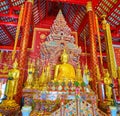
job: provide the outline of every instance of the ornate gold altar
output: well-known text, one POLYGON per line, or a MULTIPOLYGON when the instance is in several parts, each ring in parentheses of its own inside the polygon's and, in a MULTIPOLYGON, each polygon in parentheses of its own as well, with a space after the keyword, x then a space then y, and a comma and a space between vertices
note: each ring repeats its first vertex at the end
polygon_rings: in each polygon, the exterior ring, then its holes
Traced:
MULTIPOLYGON (((33 111, 32 109, 31 116, 38 115, 59 115, 61 116, 69 114, 72 115, 77 115, 84 114, 85 113, 89 115, 90 114, 94 115, 101 114, 100 111, 97 107, 97 97, 93 91, 91 89, 89 85, 89 81, 91 80, 88 67, 87 68, 87 63, 86 65, 83 73, 84 77, 82 77, 82 72, 80 66, 80 61, 81 48, 76 45, 74 37, 71 35, 71 31, 69 27, 68 27, 64 18, 61 11, 60 10, 53 24, 50 29, 50 34, 47 36, 46 41, 41 44, 40 49, 40 61, 39 61, 41 64, 39 69, 40 75, 39 77, 34 75, 36 68, 33 62, 33 67, 34 69, 29 73, 28 71, 28 77, 29 76, 33 78, 32 81, 33 82, 29 81, 29 77, 27 79, 25 86, 23 90, 24 104, 26 106, 32 106, 33 111), (86 108, 85 112, 83 112, 83 108, 86 108), (91 103, 95 103, 92 107, 91 103)), ((104 112, 103 115, 105 116, 104 112)))

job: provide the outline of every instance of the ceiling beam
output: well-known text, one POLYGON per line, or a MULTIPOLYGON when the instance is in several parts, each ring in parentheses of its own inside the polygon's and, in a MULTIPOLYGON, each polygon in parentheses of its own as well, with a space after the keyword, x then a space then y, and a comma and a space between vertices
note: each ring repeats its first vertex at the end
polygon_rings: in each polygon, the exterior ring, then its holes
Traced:
POLYGON ((8 0, 8 2, 11 8, 12 5, 13 7, 11 0, 8 0))
POLYGON ((113 16, 111 16, 112 18, 118 22, 120 22, 120 20, 113 16))
POLYGON ((0 21, 0 25, 6 25, 13 26, 17 26, 17 23, 13 22, 8 22, 0 21))
POLYGON ((46 0, 46 18, 48 15, 49 4, 48 0, 46 0))
POLYGON ((110 27, 112 23, 113 27, 116 25, 115 24, 112 20, 111 22, 111 19, 107 19, 107 22, 111 23, 110 25, 110 27))
POLYGON ((8 31, 5 26, 2 25, 1 27, 3 31, 7 34, 8 37, 11 41, 12 43, 14 40, 12 36, 8 31))
POLYGON ((77 17, 80 10, 80 6, 79 5, 77 12, 76 10, 75 15, 73 19, 72 20, 73 24, 72 22, 72 26, 75 22, 76 17, 77 17))
POLYGON ((63 2, 71 4, 75 4, 82 5, 86 5, 86 4, 88 0, 49 0, 47 1, 56 2, 63 2))
MULTIPOLYGON (((12 51, 14 47, 15 46, 0 46, 1 51, 2 50, 5 50, 10 51, 8 50, 12 51)), ((17 47, 16 50, 19 50, 20 48, 21 47, 17 47)))
POLYGON ((70 13, 70 12, 72 5, 69 5, 69 7, 65 16, 65 20, 67 21, 67 25, 73 30, 74 30, 72 24, 70 24, 68 17, 68 16, 70 13))
POLYGON ((68 16, 70 12, 72 5, 69 5, 69 6, 68 10, 66 14, 66 18, 68 21, 68 16))
POLYGON ((40 12, 41 14, 40 6, 40 0, 36 1, 39 3, 37 4, 36 2, 39 12, 40 21, 42 19, 41 16, 40 12))
MULTIPOLYGON (((106 57, 106 52, 102 52, 102 57, 106 57)), ((97 56, 100 57, 100 52, 97 52, 97 56)))
POLYGON ((120 24, 117 26, 116 27, 119 31, 120 27, 120 24))
POLYGON ((102 3, 106 6, 107 6, 108 9, 110 9, 110 6, 106 3, 108 2, 102 1, 102 3))
POLYGON ((80 35, 80 34, 83 30, 83 29, 87 23, 88 19, 88 15, 86 14, 83 19, 80 25, 79 26, 78 31, 78 35, 80 35))
POLYGON ((117 42, 113 41, 112 44, 116 45, 120 45, 120 42, 117 42))
POLYGON ((11 14, 6 14, 0 13, 0 17, 3 17, 14 18, 18 19, 19 17, 19 15, 11 14))
MULTIPOLYGON (((107 14, 107 19, 109 15, 111 15, 112 12, 117 8, 120 3, 120 0, 117 1, 117 2, 110 10, 107 14)), ((109 1, 110 3, 110 0, 109 1)))

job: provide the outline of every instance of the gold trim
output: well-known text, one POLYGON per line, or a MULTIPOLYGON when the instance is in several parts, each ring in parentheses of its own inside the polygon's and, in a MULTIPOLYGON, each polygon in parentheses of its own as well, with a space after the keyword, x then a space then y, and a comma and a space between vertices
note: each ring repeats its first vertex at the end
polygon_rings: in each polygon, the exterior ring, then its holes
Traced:
POLYGON ((76 31, 72 31, 74 32, 71 32, 71 34, 75 34, 75 44, 78 45, 78 33, 76 31))
POLYGON ((9 76, 6 74, 0 74, 0 78, 7 78, 9 76))
POLYGON ((87 12, 90 11, 94 10, 92 8, 92 2, 90 1, 88 1, 86 6, 87 12))

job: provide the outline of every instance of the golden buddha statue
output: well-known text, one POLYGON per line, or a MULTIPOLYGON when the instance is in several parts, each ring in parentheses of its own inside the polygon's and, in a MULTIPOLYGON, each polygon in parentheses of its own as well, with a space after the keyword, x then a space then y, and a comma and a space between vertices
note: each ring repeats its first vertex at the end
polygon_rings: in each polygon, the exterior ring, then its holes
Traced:
POLYGON ((29 61, 28 66, 28 75, 27 80, 25 86, 25 88, 32 88, 32 84, 35 70, 34 66, 34 62, 30 63, 29 61))
POLYGON ((37 76, 34 81, 33 89, 39 89, 39 78, 37 76))
POLYGON ((19 69, 18 68, 18 64, 16 59, 15 62, 13 64, 13 69, 12 69, 8 72, 8 76, 9 78, 8 79, 7 86, 6 90, 7 100, 13 100, 13 96, 16 95, 17 91, 18 81, 20 73, 19 69))
POLYGON ((45 73, 44 68, 43 69, 41 75, 39 79, 40 87, 40 89, 42 89, 46 87, 47 81, 45 73))
POLYGON ((83 80, 81 72, 80 64, 78 63, 76 70, 76 80, 80 82, 80 85, 83 81, 83 80))
POLYGON ((45 74, 48 82, 51 81, 51 73, 50 69, 50 65, 49 62, 46 68, 45 74))
POLYGON ((70 64, 68 62, 68 54, 67 54, 65 49, 64 48, 62 55, 61 53, 60 61, 61 59, 61 64, 56 65, 55 69, 54 78, 55 81, 62 81, 75 80, 75 72, 74 67, 70 64))
POLYGON ((83 71, 83 80, 86 85, 89 85, 89 81, 91 81, 92 80, 90 76, 90 72, 86 63, 85 68, 83 71))
POLYGON ((111 79, 108 71, 108 69, 104 75, 104 79, 105 87, 105 94, 107 98, 107 100, 111 100, 112 94, 112 89, 111 85, 112 83, 112 79, 111 79))

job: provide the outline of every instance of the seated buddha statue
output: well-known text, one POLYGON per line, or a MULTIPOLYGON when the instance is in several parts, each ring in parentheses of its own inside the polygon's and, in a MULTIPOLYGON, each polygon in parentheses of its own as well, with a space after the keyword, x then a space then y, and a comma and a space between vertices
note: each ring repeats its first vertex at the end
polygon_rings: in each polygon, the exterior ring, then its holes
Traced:
POLYGON ((64 49, 61 55, 60 59, 61 63, 57 65, 56 64, 54 75, 54 80, 57 81, 64 81, 73 80, 71 81, 75 80, 75 72, 74 67, 70 64, 68 62, 68 54, 67 54, 65 49, 64 49))

